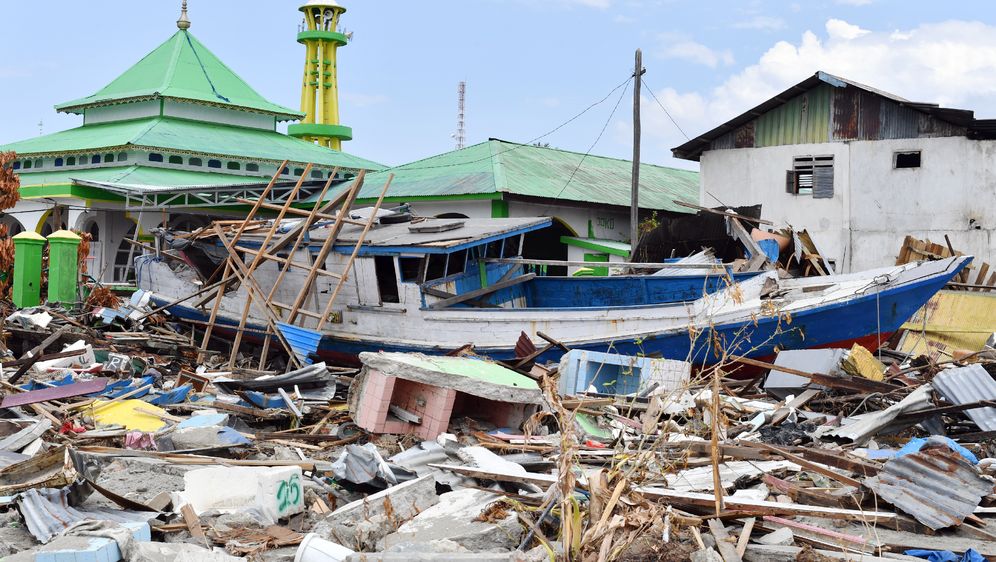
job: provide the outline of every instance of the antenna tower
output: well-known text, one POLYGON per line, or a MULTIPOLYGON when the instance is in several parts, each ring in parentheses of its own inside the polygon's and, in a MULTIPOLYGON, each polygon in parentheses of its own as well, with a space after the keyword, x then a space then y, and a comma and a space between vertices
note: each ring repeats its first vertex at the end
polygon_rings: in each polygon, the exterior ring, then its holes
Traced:
POLYGON ((465 103, 466 81, 460 81, 458 85, 458 103, 457 124, 457 128, 455 137, 456 141, 456 149, 462 149, 465 145, 465 103))

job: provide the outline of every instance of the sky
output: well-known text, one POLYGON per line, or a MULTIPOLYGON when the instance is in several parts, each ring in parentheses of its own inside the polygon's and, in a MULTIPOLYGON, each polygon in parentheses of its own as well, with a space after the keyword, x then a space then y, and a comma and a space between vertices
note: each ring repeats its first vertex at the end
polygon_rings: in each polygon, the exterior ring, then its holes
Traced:
MULTIPOLYGON (((341 0, 347 10, 341 23, 354 37, 339 53, 341 123, 353 127, 354 137, 342 150, 393 166, 452 150, 455 144, 458 81, 467 81, 466 121, 467 145, 495 138, 518 142, 542 142, 558 148, 629 159, 632 149, 632 76, 635 49, 642 48, 645 73, 642 100, 642 161, 694 169, 697 163, 673 159, 669 150, 822 70, 914 100, 974 110, 979 118, 996 117, 996 5, 985 1, 935 2, 901 0, 722 1, 694 0, 341 0)), ((57 114, 52 105, 92 94, 175 33, 180 0, 57 0, 46 4, 9 0, 3 2, 4 27, 0 40, 0 144, 81 125, 81 116, 57 114)), ((297 2, 282 0, 188 0, 193 34, 267 99, 297 109, 304 50, 295 40, 301 17, 297 2)))

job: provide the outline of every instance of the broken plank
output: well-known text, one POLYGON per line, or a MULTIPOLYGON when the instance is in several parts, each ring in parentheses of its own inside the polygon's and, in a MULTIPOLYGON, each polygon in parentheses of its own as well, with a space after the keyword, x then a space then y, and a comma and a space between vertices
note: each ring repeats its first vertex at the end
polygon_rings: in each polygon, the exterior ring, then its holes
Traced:
POLYGON ((498 471, 493 471, 470 467, 452 465, 429 463, 427 466, 457 473, 463 475, 485 480, 509 482, 525 482, 542 486, 548 486, 552 484, 558 484, 560 480, 557 476, 537 473, 513 473, 498 471))
POLYGON ((737 554, 742 557, 744 554, 756 521, 756 517, 750 517, 745 521, 738 540, 736 547, 737 554))
POLYGON ((714 538, 718 549, 725 562, 742 562, 742 559, 732 541, 724 525, 720 520, 714 518, 708 520, 708 526, 714 538))
POLYGON ((772 452, 779 455, 792 462, 806 469, 835 480, 847 486, 851 486, 860 490, 863 484, 859 481, 831 470, 825 467, 773 446, 763 443, 756 443, 758 447, 772 452))

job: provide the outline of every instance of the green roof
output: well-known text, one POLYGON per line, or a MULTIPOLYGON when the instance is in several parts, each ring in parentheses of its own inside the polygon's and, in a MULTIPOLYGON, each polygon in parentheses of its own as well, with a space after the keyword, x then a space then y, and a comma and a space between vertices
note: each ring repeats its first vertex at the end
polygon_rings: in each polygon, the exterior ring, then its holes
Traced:
POLYGON ((202 172, 164 168, 133 164, 116 167, 88 168, 88 169, 67 167, 40 172, 20 172, 21 188, 51 185, 64 185, 72 183, 72 180, 82 180, 117 184, 159 186, 165 185, 180 186, 208 186, 238 184, 258 184, 262 179, 258 177, 210 172, 202 172))
POLYGON ((293 162, 335 166, 351 170, 365 169, 374 170, 384 169, 383 165, 355 156, 323 147, 273 131, 167 117, 152 117, 140 119, 93 124, 0 146, 0 150, 12 150, 22 155, 37 154, 63 154, 76 151, 111 150, 130 147, 169 151, 178 151, 247 159, 259 159, 280 162, 287 159, 293 162))
MULTIPOLYGON (((494 194, 551 200, 564 200, 624 207, 630 206, 631 180, 631 161, 591 155, 551 148, 519 144, 493 139, 488 141, 368 175, 359 196, 364 199, 377 197, 389 173, 395 175, 387 195, 393 198, 444 197, 494 194)), ((695 212, 672 202, 676 200, 697 203, 699 194, 698 172, 641 163, 640 172, 640 208, 684 213, 695 212)))
POLYGON ((89 106, 147 98, 167 97, 253 110, 275 115, 284 120, 300 119, 304 114, 266 100, 186 30, 179 30, 170 38, 102 89, 90 96, 56 105, 58 111, 77 113, 89 106))

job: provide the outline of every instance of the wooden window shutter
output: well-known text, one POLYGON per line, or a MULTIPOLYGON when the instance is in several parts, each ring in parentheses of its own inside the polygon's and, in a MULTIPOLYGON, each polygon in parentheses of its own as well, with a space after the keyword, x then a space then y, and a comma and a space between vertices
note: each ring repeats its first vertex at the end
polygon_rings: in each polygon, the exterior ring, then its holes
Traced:
POLYGON ((834 179, 834 170, 833 166, 815 166, 813 172, 813 198, 832 198, 834 193, 833 185, 834 179))
POLYGON ((790 194, 796 194, 796 175, 794 170, 786 170, 786 192, 790 194))

